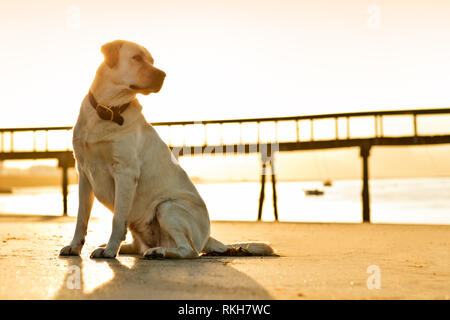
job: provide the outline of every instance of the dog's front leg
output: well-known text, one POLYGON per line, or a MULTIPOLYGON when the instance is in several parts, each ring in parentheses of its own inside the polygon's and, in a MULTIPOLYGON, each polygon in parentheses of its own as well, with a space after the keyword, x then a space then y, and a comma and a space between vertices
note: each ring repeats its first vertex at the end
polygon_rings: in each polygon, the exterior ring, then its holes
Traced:
POLYGON ((89 220, 94 198, 92 188, 84 173, 80 169, 79 176, 79 206, 78 210, 77 221, 75 231, 71 244, 61 249, 60 254, 61 256, 72 255, 80 255, 84 243, 89 220))
POLYGON ((93 251, 90 258, 112 258, 116 257, 118 251, 121 243, 125 238, 127 230, 128 218, 133 202, 137 184, 137 175, 130 173, 119 173, 115 179, 115 190, 114 213, 112 231, 110 238, 105 248, 98 248, 93 251))

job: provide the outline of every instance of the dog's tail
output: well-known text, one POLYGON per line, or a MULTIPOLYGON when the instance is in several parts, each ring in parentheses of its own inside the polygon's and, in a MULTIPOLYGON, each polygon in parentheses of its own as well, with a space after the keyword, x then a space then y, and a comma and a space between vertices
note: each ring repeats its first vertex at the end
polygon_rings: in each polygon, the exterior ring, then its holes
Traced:
POLYGON ((203 255, 210 256, 271 256, 275 255, 273 250, 271 246, 265 243, 256 242, 242 243, 238 243, 234 244, 226 245, 215 239, 210 237, 206 244, 203 250, 203 255))

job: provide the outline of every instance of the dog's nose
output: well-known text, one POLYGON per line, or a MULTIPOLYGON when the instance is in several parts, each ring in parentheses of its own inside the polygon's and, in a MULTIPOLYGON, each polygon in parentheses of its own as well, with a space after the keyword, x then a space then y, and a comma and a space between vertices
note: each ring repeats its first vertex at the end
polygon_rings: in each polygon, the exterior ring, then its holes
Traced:
POLYGON ((160 69, 153 67, 152 76, 155 78, 160 79, 164 79, 166 77, 166 73, 160 69))

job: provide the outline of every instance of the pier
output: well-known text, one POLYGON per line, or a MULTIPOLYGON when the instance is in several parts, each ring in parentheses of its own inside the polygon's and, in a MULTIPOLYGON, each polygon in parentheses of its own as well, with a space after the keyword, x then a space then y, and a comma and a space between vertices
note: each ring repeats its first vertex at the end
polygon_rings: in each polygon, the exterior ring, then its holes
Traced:
MULTIPOLYGON (((420 120, 433 116, 450 116, 450 107, 440 109, 421 109, 344 113, 283 117, 198 121, 158 122, 152 124, 171 149, 175 156, 220 154, 233 155, 256 153, 260 154, 261 176, 261 187, 257 219, 261 220, 265 194, 266 175, 269 167, 273 194, 274 218, 278 220, 276 181, 276 174, 274 164, 277 152, 287 152, 355 147, 359 147, 362 164, 362 189, 361 194, 363 222, 370 222, 370 214, 369 161, 371 149, 378 146, 404 146, 450 144, 450 133, 421 132, 420 120), (385 120, 396 121, 400 119, 408 121, 409 132, 401 135, 392 134, 385 132, 385 120), (362 120, 370 127, 364 135, 353 134, 352 130, 356 119, 362 120), (196 130, 198 142, 189 142, 185 139, 187 130, 196 130), (279 127, 288 128, 289 134, 281 137, 279 127), (231 140, 224 132, 235 132, 231 140), (321 133, 324 129, 332 134, 325 137, 321 133), (174 138, 173 131, 181 133, 174 138), (318 130, 318 125, 323 130, 318 130)), ((38 127, 34 128, 0 128, 0 160, 47 159, 57 159, 62 172, 63 214, 67 216, 68 169, 75 166, 70 140, 72 127, 38 127), (53 135, 67 136, 63 146, 53 148, 49 146, 49 138, 53 135), (17 147, 15 138, 19 135, 28 135, 21 140, 29 142, 29 148, 17 147)))

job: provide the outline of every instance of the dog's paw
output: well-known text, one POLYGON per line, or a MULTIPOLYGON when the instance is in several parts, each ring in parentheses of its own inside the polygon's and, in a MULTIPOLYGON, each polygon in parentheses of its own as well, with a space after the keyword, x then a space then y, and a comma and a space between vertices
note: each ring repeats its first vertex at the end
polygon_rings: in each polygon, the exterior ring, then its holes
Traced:
POLYGON ((144 252, 144 258, 149 259, 164 259, 166 254, 165 255, 166 251, 165 248, 159 247, 154 247, 156 248, 151 248, 144 252))
POLYGON ((95 259, 110 258, 114 258, 116 257, 116 253, 115 252, 111 252, 108 250, 106 250, 106 248, 101 247, 96 249, 91 253, 90 258, 95 259))
POLYGON ((69 245, 64 247, 60 250, 59 256, 79 256, 81 252, 81 247, 78 247, 69 245))

